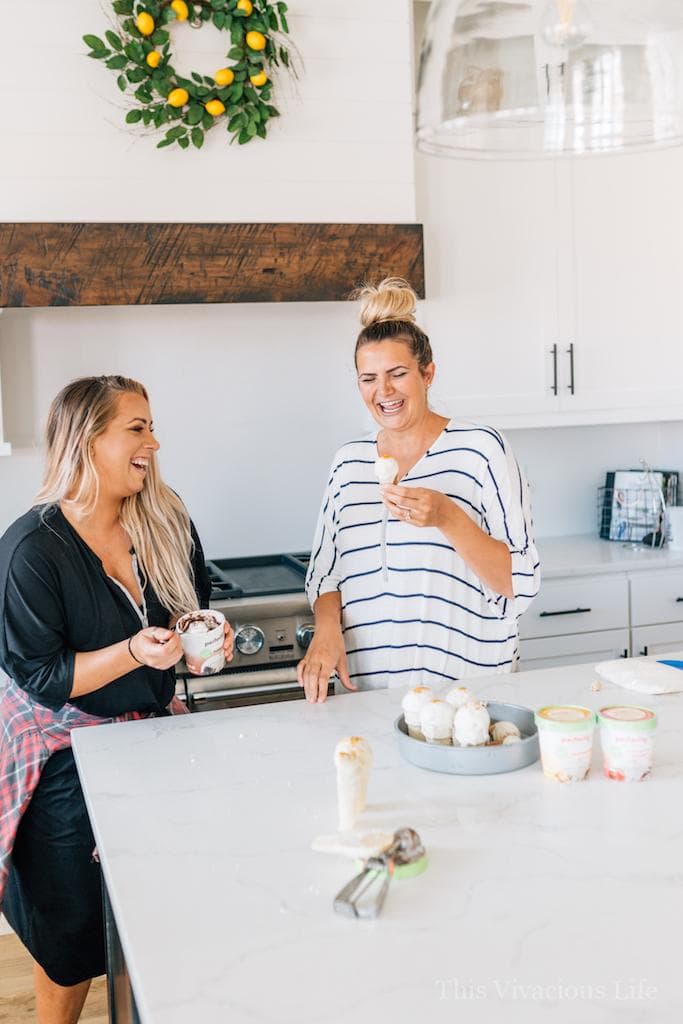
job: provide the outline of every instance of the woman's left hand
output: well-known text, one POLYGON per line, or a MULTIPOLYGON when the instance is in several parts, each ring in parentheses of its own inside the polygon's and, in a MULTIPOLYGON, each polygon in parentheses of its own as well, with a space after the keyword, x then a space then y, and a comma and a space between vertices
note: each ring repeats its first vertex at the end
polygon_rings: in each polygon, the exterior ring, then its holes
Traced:
POLYGON ((393 516, 398 519, 407 522, 416 527, 429 527, 442 528, 454 503, 443 493, 429 489, 387 485, 380 487, 383 502, 393 516))
POLYGON ((229 622, 226 620, 224 625, 225 631, 225 636, 223 649, 226 660, 230 662, 233 658, 234 638, 234 632, 229 622))

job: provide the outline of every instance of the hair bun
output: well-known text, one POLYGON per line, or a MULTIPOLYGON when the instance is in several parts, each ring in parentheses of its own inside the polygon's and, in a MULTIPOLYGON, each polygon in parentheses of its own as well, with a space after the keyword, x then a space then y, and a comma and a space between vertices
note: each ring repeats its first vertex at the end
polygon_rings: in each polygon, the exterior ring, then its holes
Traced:
POLYGON ((404 279, 395 277, 386 277, 377 286, 365 285, 356 292, 354 297, 361 301, 360 318, 361 325, 365 328, 377 323, 394 320, 416 324, 416 312, 417 296, 414 290, 404 279))

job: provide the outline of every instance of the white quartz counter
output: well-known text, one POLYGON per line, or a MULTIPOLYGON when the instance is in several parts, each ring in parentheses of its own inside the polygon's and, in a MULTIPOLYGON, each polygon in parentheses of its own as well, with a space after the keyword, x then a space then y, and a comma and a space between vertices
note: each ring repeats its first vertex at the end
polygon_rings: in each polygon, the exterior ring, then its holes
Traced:
MULTIPOLYGON (((248 1022, 351 1024, 429 1022, 664 1022, 678 1021, 683 990, 679 936, 683 910, 683 776, 681 761, 683 694, 646 700, 660 715, 654 777, 641 784, 619 784, 602 779, 596 755, 590 779, 570 787, 544 780, 539 764, 513 774, 485 777, 454 777, 422 771, 400 760, 392 727, 402 691, 381 691, 337 697, 318 707, 299 702, 86 729, 74 733, 74 746, 106 879, 143 1024, 240 1024, 248 1022), (343 919, 332 912, 332 897, 354 872, 349 862, 310 851, 311 839, 336 828, 333 747, 340 736, 363 733, 374 747, 376 761, 363 825, 391 830, 407 824, 420 831, 431 863, 423 877, 393 883, 382 915, 375 923, 343 919)), ((592 694, 593 670, 585 665, 476 681, 479 694, 536 706, 549 701, 581 702, 596 707, 630 696, 611 687, 592 694)))
POLYGON ((593 535, 575 535, 562 537, 542 538, 537 541, 541 564, 542 578, 546 580, 558 577, 655 570, 683 567, 683 551, 673 550, 666 546, 662 549, 654 549, 631 544, 603 540, 593 535))

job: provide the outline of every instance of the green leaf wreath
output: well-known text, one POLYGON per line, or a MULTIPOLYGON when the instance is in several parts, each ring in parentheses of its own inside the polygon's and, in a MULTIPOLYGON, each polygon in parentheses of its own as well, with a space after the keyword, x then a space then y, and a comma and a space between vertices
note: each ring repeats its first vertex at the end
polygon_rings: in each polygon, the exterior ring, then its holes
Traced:
POLYGON ((280 115, 270 101, 273 85, 269 73, 272 66, 281 64, 291 70, 290 54, 282 43, 283 34, 289 33, 285 3, 260 0, 153 0, 137 3, 133 0, 114 0, 112 7, 118 23, 118 31, 107 30, 104 39, 90 34, 82 36, 92 58, 104 61, 107 67, 117 74, 117 82, 122 93, 132 89, 138 105, 127 112, 126 123, 161 129, 170 124, 158 146, 202 147, 206 133, 220 123, 224 125, 234 141, 244 144, 256 137, 266 138, 268 120, 280 115), (229 33, 231 46, 227 53, 227 63, 211 77, 192 72, 190 79, 178 75, 172 65, 170 28, 175 20, 188 22, 197 29, 210 20, 218 29, 229 33))

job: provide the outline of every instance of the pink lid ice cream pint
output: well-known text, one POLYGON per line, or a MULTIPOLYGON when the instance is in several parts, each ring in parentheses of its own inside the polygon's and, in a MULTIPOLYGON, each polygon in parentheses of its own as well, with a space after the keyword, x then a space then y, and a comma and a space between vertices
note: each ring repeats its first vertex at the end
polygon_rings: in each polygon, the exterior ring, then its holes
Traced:
POLYGON ((654 738, 657 725, 657 717, 654 711, 636 706, 609 706, 598 711, 604 775, 611 780, 631 782, 644 780, 650 776, 652 769, 654 738))
POLYGON ((220 611, 206 609, 187 613, 178 620, 175 628, 181 639, 185 661, 189 672, 196 676, 215 674, 221 671, 226 663, 223 649, 225 633, 224 627, 225 617, 220 611))
POLYGON ((583 780, 588 773, 590 767, 595 716, 593 711, 584 707, 568 705, 564 706, 546 706, 535 712, 535 721, 538 731, 542 766, 545 777, 560 782, 574 782, 583 780))

